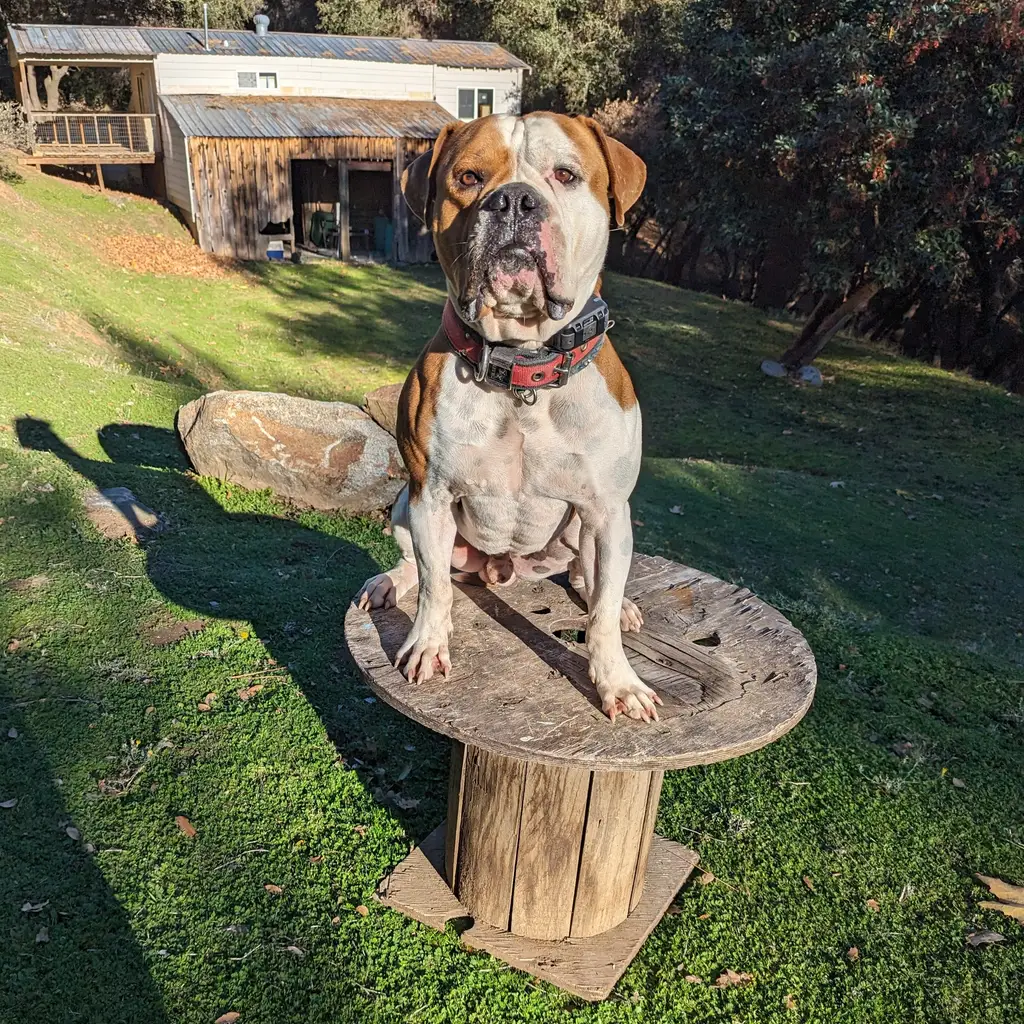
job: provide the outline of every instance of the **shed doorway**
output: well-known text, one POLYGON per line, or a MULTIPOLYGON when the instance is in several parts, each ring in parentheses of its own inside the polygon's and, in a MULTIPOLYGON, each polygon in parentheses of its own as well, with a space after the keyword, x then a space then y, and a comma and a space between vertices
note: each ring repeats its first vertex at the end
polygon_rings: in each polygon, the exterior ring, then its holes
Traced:
POLYGON ((297 247, 320 256, 371 262, 391 260, 395 255, 392 161, 322 160, 292 160, 293 212, 297 247))

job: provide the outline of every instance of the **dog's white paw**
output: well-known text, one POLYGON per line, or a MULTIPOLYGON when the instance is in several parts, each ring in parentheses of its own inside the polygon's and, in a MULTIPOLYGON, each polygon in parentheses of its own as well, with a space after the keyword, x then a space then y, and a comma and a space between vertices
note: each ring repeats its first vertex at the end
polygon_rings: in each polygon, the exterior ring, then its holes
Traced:
POLYGON ((623 632, 639 632, 643 624, 643 617, 639 608, 629 599, 624 597, 620 614, 620 627, 623 632))
POLYGON ((412 682, 423 683, 432 678, 436 671, 440 671, 445 679, 449 678, 451 667, 448 645, 448 635, 451 630, 436 632, 417 628, 415 622, 408 636, 397 654, 395 665, 412 682))
POLYGON ((382 573, 368 579, 353 600, 357 607, 363 610, 389 609, 395 607, 400 599, 406 594, 415 581, 415 566, 412 572, 412 578, 403 563, 386 573, 382 573))
POLYGON ((630 718, 646 722, 659 720, 656 705, 662 704, 660 697, 638 677, 623 655, 620 659, 613 659, 610 664, 604 664, 602 659, 595 659, 592 651, 589 670, 590 677, 602 702, 602 709, 613 723, 619 713, 630 718))

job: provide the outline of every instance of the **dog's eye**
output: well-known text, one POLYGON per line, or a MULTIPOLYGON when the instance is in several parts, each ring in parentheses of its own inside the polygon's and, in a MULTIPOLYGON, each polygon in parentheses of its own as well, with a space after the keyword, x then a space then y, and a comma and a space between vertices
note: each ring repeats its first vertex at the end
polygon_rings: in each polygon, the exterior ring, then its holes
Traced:
POLYGON ((554 172, 554 176, 557 181, 563 185, 567 185, 576 181, 577 177, 573 172, 566 168, 556 168, 554 172))
POLYGON ((469 188, 474 187, 482 183, 483 179, 480 175, 473 171, 468 170, 461 173, 458 178, 459 183, 465 187, 469 188))

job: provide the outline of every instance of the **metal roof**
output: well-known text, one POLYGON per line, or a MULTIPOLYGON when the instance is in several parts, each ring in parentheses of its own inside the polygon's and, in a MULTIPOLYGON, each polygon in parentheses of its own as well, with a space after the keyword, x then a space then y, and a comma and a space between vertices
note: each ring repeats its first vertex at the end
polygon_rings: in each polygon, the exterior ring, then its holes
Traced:
MULTIPOLYGON (((263 37, 249 31, 210 29, 210 53, 252 56, 318 58, 489 69, 529 68, 527 64, 496 43, 484 42, 323 35, 310 33, 270 32, 263 37)), ((74 25, 10 25, 9 32, 16 54, 23 58, 74 57, 102 58, 135 57, 154 57, 158 54, 205 54, 203 29, 74 25)))
POLYGON ((432 101, 409 101, 307 97, 229 97, 217 95, 164 95, 160 100, 186 136, 241 138, 279 138, 348 137, 434 139, 453 118, 443 107, 432 101))

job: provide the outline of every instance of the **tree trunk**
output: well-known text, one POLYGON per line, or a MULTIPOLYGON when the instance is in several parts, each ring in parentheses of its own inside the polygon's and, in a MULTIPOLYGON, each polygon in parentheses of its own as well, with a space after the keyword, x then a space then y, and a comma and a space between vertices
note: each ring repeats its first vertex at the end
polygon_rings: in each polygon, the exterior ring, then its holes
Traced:
POLYGON ((840 306, 822 318, 817 316, 823 308, 824 298, 812 316, 797 342, 781 356, 780 362, 789 370, 794 370, 813 361, 829 341, 847 322, 864 308, 879 290, 880 285, 875 282, 866 282, 858 287, 840 306))
POLYGON ((30 65, 27 69, 27 79, 29 95, 29 105, 31 110, 36 111, 42 110, 42 106, 39 95, 38 86, 38 79, 36 73, 36 69, 34 65, 30 65))
POLYGON ((52 65, 48 76, 44 78, 43 83, 46 94, 46 110, 53 112, 60 110, 59 83, 70 72, 70 67, 52 65))

